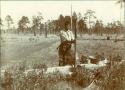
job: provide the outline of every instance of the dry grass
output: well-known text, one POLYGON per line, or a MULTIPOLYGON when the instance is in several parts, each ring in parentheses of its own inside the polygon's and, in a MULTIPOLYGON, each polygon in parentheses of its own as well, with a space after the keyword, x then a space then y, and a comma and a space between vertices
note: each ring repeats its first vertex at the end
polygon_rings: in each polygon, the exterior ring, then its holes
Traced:
MULTIPOLYGON (((6 86, 13 88, 11 89, 14 90, 51 90, 81 90, 89 85, 90 85, 91 82, 94 81, 96 85, 101 89, 99 90, 124 90, 125 88, 125 63, 119 64, 113 64, 110 66, 100 68, 97 70, 92 71, 87 69, 84 67, 79 66, 75 68, 71 68, 70 71, 74 73, 70 76, 71 75, 64 76, 60 73, 58 71, 52 74, 48 75, 46 75, 42 72, 38 74, 37 75, 34 71, 30 72, 27 75, 23 73, 26 69, 26 67, 24 63, 21 64, 23 65, 14 67, 8 69, 7 72, 4 73, 4 78, 2 78, 1 88, 7 88, 6 86)), ((42 69, 46 69, 48 67, 44 64, 39 64, 41 65, 35 65, 34 69, 39 69, 45 71, 42 69)))
POLYGON ((100 53, 98 54, 104 53, 104 57, 109 58, 111 56, 116 56, 118 54, 124 58, 123 55, 124 57, 124 49, 125 51, 124 46, 124 42, 123 41, 115 42, 111 40, 78 40, 77 43, 77 52, 80 53, 81 53, 86 56, 91 56, 89 55, 95 56, 96 53, 100 53))
MULTIPOLYGON (((65 78, 61 73, 57 72, 52 75, 45 75, 41 72, 38 76, 35 72, 31 72, 26 76, 24 73, 25 70, 30 69, 26 66, 30 64, 31 67, 30 68, 37 69, 46 69, 48 65, 52 63, 53 61, 54 65, 49 65, 52 66, 57 65, 57 53, 56 49, 54 50, 52 50, 52 48, 56 48, 58 42, 56 42, 56 44, 50 45, 51 47, 43 49, 40 48, 42 44, 43 43, 38 44, 34 44, 39 46, 35 47, 42 50, 38 51, 32 48, 34 47, 33 46, 29 47, 27 45, 27 52, 25 53, 29 53, 28 50, 32 50, 33 49, 34 51, 34 53, 30 52, 31 53, 27 55, 25 59, 30 60, 29 57, 33 59, 35 61, 32 61, 34 62, 28 61, 32 63, 23 62, 16 66, 11 67, 6 71, 9 72, 4 74, 4 78, 2 78, 1 86, 5 88, 5 85, 12 88, 11 90, 56 90, 82 90, 83 88, 88 86, 94 80, 95 80, 95 84, 101 89, 99 90, 125 90, 125 63, 118 65, 117 63, 113 63, 106 67, 98 69, 98 70, 91 71, 86 69, 87 68, 83 67, 78 66, 77 68, 73 68, 69 69, 74 73, 70 76, 71 75, 67 75, 65 78), (37 58, 33 56, 37 55, 35 56, 40 56, 41 54, 42 53, 44 57, 48 54, 52 54, 48 57, 44 58, 46 63, 44 64, 42 63, 41 57, 37 58), (49 62, 50 56, 52 60, 50 61, 49 62), (51 50, 52 51, 48 53, 49 50, 51 50), (43 54, 44 51, 47 54, 43 54), (39 60, 40 60, 41 60, 40 63, 39 60), (56 56, 56 60, 55 58, 56 56)), ((105 40, 78 40, 77 43, 77 48, 78 54, 81 53, 82 53, 87 56, 92 55, 94 56, 97 51, 100 55, 100 53, 104 53, 104 56, 114 62, 114 57, 118 54, 121 56, 125 55, 124 54, 124 43, 123 41, 113 42, 115 41, 105 40)), ((16 46, 16 43, 13 43, 12 45, 8 46, 8 47, 12 46, 14 47, 10 49, 15 49, 14 45, 16 46)), ((21 49, 23 48, 24 52, 25 51, 23 47, 26 45, 23 45, 21 49)), ((18 50, 14 52, 17 53, 18 50)), ((18 49, 20 47, 18 46, 17 46, 18 49)), ((125 59, 123 56, 122 59, 125 59)), ((6 46, 4 48, 8 49, 6 47, 6 46)), ((15 59, 17 58, 15 57, 14 57, 15 59)))
POLYGON ((112 65, 110 68, 108 67, 103 68, 99 70, 100 72, 100 77, 99 77, 97 81, 96 79, 96 85, 98 85, 99 86, 101 90, 125 90, 125 63, 124 63, 120 65, 115 64, 117 65, 112 65))

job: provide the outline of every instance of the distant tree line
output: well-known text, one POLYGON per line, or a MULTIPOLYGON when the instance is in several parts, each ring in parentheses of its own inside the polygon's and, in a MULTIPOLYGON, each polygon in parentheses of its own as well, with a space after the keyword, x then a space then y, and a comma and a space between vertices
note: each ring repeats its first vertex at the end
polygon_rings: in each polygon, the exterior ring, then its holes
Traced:
MULTIPOLYGON (((7 24, 7 28, 6 32, 14 32, 19 34, 20 33, 25 33, 23 34, 32 33, 35 37, 38 33, 40 35, 45 34, 46 38, 48 34, 55 34, 59 33, 60 30, 64 29, 65 25, 64 26, 65 22, 69 22, 72 27, 73 28, 71 28, 73 32, 77 32, 76 37, 79 34, 81 37, 84 34, 91 34, 89 35, 95 34, 103 36, 101 35, 106 34, 119 34, 123 32, 123 26, 120 21, 116 21, 109 23, 106 24, 108 25, 104 25, 102 21, 96 18, 98 17, 95 16, 95 12, 91 10, 87 10, 85 14, 83 15, 80 13, 76 14, 76 12, 73 12, 72 17, 70 16, 63 16, 61 13, 58 18, 59 19, 53 20, 49 20, 45 22, 43 22, 43 18, 42 13, 39 12, 37 16, 33 16, 31 22, 27 16, 22 16, 20 20, 18 22, 18 28, 13 27, 9 27, 13 24, 14 24, 12 17, 9 15, 6 16, 5 20, 7 24), (72 24, 71 22, 72 19, 72 24)), ((3 23, 2 19, 0 17, 0 26, 2 31, 2 27, 4 26, 3 23)))

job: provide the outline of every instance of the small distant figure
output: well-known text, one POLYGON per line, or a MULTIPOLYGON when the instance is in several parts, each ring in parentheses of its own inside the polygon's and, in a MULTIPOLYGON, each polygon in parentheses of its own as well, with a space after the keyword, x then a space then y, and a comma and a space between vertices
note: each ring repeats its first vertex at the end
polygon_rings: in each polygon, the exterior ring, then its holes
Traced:
POLYGON ((69 22, 65 22, 65 29, 60 31, 60 38, 61 42, 58 48, 59 58, 59 66, 63 66, 69 64, 73 65, 74 64, 75 66, 75 55, 73 51, 72 49, 71 51, 72 44, 75 43, 75 38, 73 33, 70 29, 70 25, 69 22))
POLYGON ((110 36, 107 36, 107 40, 110 40, 110 36))

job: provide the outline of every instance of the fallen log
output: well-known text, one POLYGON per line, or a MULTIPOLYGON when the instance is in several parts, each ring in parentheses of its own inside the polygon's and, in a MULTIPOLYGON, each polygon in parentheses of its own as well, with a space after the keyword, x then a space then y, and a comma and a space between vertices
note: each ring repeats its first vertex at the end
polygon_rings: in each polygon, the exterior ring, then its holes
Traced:
MULTIPOLYGON (((58 72, 63 75, 65 76, 66 75, 71 75, 72 73, 71 68, 74 68, 72 66, 68 65, 66 66, 61 66, 53 67, 49 67, 45 69, 29 69, 24 71, 24 73, 26 76, 31 73, 36 73, 37 75, 41 73, 41 72, 45 74, 56 74, 54 73, 58 72)), ((106 66, 107 65, 103 62, 105 61, 101 61, 97 64, 90 64, 92 63, 86 64, 81 64, 77 65, 80 66, 90 70, 94 70, 99 68, 102 67, 106 66)), ((4 75, 4 72, 7 70, 1 70, 1 77, 5 76, 4 75)))

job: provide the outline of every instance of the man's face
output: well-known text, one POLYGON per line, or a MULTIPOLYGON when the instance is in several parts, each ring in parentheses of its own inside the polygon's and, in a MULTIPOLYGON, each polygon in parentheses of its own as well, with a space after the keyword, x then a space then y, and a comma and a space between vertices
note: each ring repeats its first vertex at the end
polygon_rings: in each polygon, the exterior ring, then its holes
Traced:
POLYGON ((65 27, 65 30, 69 30, 70 29, 70 25, 68 23, 65 27))

